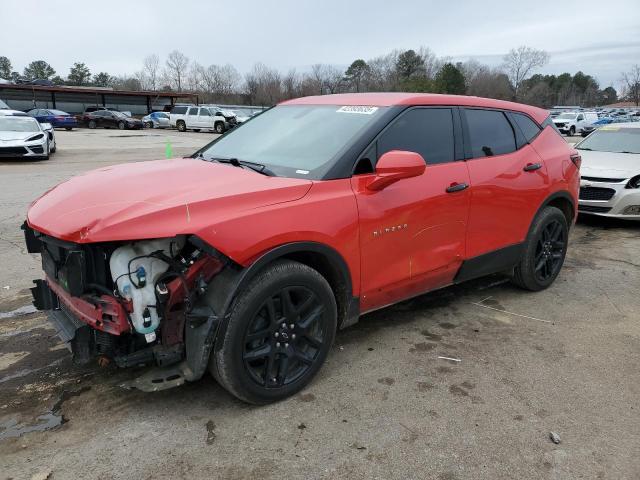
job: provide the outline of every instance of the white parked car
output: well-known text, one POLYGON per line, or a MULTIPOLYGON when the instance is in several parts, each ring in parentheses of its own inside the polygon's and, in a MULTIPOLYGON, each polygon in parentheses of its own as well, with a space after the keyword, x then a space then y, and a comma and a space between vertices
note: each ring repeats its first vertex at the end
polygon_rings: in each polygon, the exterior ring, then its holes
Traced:
POLYGON ((598 116, 596 112, 564 112, 551 119, 561 133, 571 135, 581 134, 584 127, 593 123, 598 120, 598 116))
POLYGON ((55 135, 51 124, 45 123, 39 123, 35 118, 28 116, 20 111, 21 115, 17 115, 10 110, 2 110, 0 114, 0 158, 48 159, 50 154, 55 152, 56 148, 55 135))
POLYGON ((575 146, 582 156, 581 175, 581 182, 578 211, 582 213, 636 220, 640 220, 640 122, 605 125, 599 128, 575 146))
POLYGON ((220 134, 237 125, 237 120, 236 115, 232 112, 209 106, 175 106, 170 113, 170 125, 182 132, 189 130, 199 131, 202 130, 212 130, 220 134))

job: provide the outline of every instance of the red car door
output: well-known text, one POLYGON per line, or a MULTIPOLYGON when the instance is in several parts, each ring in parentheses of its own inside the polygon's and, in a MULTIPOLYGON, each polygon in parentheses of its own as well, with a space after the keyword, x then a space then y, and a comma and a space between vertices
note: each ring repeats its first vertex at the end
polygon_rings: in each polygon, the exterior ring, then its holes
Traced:
POLYGON ((452 282, 464 256, 466 227, 469 204, 469 177, 463 157, 461 137, 457 143, 455 133, 459 131, 459 118, 457 110, 452 108, 426 108, 416 107, 403 112, 382 133, 361 159, 378 159, 385 153, 392 150, 412 151, 421 154, 427 165, 423 175, 398 181, 379 191, 367 190, 366 185, 375 174, 353 175, 352 184, 358 205, 361 254, 361 311, 368 311, 452 282))
POLYGON ((524 241, 533 218, 548 192, 549 180, 545 164, 533 147, 523 140, 522 132, 514 120, 514 115, 521 115, 539 129, 536 124, 525 115, 494 110, 465 108, 461 109, 465 130, 465 148, 471 185, 471 200, 468 225, 466 257, 471 258, 493 252, 500 253, 504 259, 505 248, 514 247, 510 251, 517 257, 518 245, 524 241))

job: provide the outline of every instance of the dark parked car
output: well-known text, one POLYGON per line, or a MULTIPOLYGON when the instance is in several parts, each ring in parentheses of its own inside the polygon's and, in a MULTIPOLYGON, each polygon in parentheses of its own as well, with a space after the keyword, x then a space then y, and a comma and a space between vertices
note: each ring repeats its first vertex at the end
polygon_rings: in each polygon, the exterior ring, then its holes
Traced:
POLYGON ((36 119, 41 123, 50 123, 55 128, 64 128, 67 130, 71 130, 79 125, 76 118, 68 113, 60 110, 50 109, 32 109, 26 113, 36 119))
POLYGON ((122 130, 125 129, 139 129, 143 128, 143 121, 128 116, 121 112, 108 110, 99 110, 84 114, 81 118, 81 123, 91 129, 99 127, 109 128, 116 127, 122 130))

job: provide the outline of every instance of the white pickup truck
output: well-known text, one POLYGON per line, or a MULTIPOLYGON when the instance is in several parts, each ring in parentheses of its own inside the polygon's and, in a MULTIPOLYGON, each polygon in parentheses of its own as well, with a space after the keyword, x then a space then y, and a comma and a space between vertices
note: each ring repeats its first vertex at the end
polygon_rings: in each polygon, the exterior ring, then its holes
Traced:
POLYGON ((180 105, 175 107, 170 111, 169 118, 170 126, 176 128, 182 132, 189 130, 197 131, 204 130, 211 130, 217 133, 221 134, 237 125, 237 116, 232 112, 211 106, 190 106, 180 105))

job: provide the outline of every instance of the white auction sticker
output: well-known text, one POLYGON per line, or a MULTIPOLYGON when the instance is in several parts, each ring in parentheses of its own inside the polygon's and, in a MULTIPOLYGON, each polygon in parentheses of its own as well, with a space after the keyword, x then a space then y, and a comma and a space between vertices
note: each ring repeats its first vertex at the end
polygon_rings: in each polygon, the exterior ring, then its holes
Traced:
POLYGON ((378 110, 378 107, 368 106, 343 106, 337 110, 337 113, 346 113, 361 114, 370 115, 374 113, 378 110))

